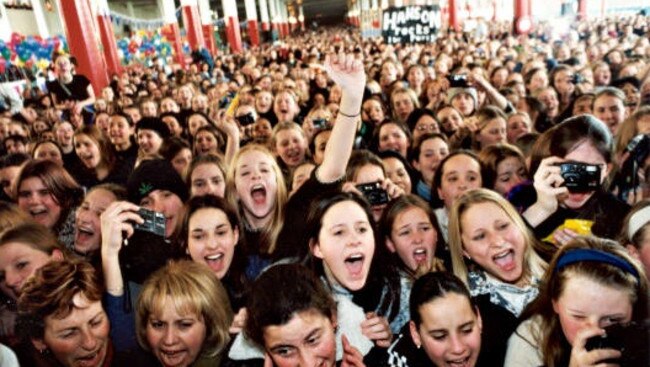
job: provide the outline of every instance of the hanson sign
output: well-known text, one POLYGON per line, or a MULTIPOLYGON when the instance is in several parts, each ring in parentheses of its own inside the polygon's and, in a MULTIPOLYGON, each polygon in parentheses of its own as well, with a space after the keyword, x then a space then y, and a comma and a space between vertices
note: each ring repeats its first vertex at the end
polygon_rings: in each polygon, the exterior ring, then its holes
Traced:
POLYGON ((389 8, 383 11, 382 22, 382 36, 385 42, 390 44, 403 43, 426 43, 435 41, 437 32, 440 28, 441 24, 441 15, 439 6, 435 5, 433 6, 417 6, 395 7, 389 8))

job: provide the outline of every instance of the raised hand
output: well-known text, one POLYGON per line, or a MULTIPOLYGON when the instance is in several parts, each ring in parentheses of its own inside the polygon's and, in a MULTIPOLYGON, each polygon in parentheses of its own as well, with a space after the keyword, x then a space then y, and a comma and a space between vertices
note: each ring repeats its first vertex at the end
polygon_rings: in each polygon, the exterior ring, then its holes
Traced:
POLYGON ((323 68, 328 74, 331 79, 337 84, 340 85, 344 93, 349 93, 354 96, 362 97, 366 82, 366 75, 364 69, 362 60, 357 58, 352 54, 339 53, 326 56, 323 68))
POLYGON ((343 351, 343 356, 340 367, 365 367, 365 364, 363 362, 363 356, 358 349, 351 345, 345 335, 341 336, 343 351))
POLYGON ((374 342, 379 347, 387 348, 390 346, 392 339, 392 334, 390 327, 386 318, 378 316, 375 312, 366 313, 366 319, 361 324, 362 334, 374 342))
POLYGON ((585 347, 588 339, 595 336, 603 335, 605 332, 604 330, 596 327, 591 327, 579 331, 576 336, 574 341, 569 364, 569 367, 582 367, 599 366, 597 367, 619 366, 616 364, 607 364, 602 361, 613 359, 621 358, 621 352, 614 349, 595 349, 588 351, 585 347))

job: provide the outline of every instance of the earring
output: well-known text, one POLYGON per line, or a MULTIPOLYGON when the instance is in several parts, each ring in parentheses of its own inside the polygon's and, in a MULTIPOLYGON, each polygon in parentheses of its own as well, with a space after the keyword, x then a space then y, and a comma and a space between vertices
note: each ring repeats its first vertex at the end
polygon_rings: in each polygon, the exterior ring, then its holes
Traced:
POLYGON ((417 349, 421 349, 421 344, 417 344, 416 347, 417 349))

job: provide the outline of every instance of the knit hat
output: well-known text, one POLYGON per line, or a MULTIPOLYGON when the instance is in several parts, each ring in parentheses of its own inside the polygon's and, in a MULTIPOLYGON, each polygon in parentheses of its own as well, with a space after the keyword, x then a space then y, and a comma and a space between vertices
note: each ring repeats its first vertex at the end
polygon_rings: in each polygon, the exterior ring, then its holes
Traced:
POLYGON ((162 139, 164 139, 170 136, 170 131, 167 125, 160 118, 154 117, 144 117, 136 123, 136 133, 141 130, 152 130, 156 132, 162 139))
POLYGON ((459 87, 455 87, 457 88, 450 88, 447 92, 447 104, 451 104, 452 100, 458 95, 462 93, 470 95, 473 98, 475 109, 478 104, 478 97, 476 89, 472 87, 463 88, 459 87))
POLYGON ((177 195, 183 202, 187 200, 188 196, 188 191, 181 177, 167 160, 160 159, 144 160, 132 173, 129 177, 127 184, 128 198, 132 203, 139 205, 142 199, 155 190, 167 190, 177 195))

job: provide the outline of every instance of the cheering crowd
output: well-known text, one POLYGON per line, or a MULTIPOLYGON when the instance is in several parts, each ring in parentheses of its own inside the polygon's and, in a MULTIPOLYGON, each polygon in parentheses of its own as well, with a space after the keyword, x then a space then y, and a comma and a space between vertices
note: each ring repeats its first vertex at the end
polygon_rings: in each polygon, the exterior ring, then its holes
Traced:
MULTIPOLYGON (((604 366, 612 360, 624 366, 643 366, 633 346, 617 347, 607 343, 611 328, 648 319, 648 277, 650 273, 650 72, 650 17, 641 15, 576 22, 559 38, 542 22, 527 36, 513 36, 507 23, 490 24, 488 31, 441 32, 433 44, 389 45, 378 39, 362 39, 355 29, 333 28, 297 34, 283 42, 195 61, 186 71, 157 59, 149 67, 133 62, 97 95, 89 79, 75 71, 74 55, 54 54, 46 91, 27 83, 22 95, 0 85, 0 184, 0 366, 376 366, 380 367, 451 366, 604 366)), ((621 335, 641 335, 629 325, 621 335)))

